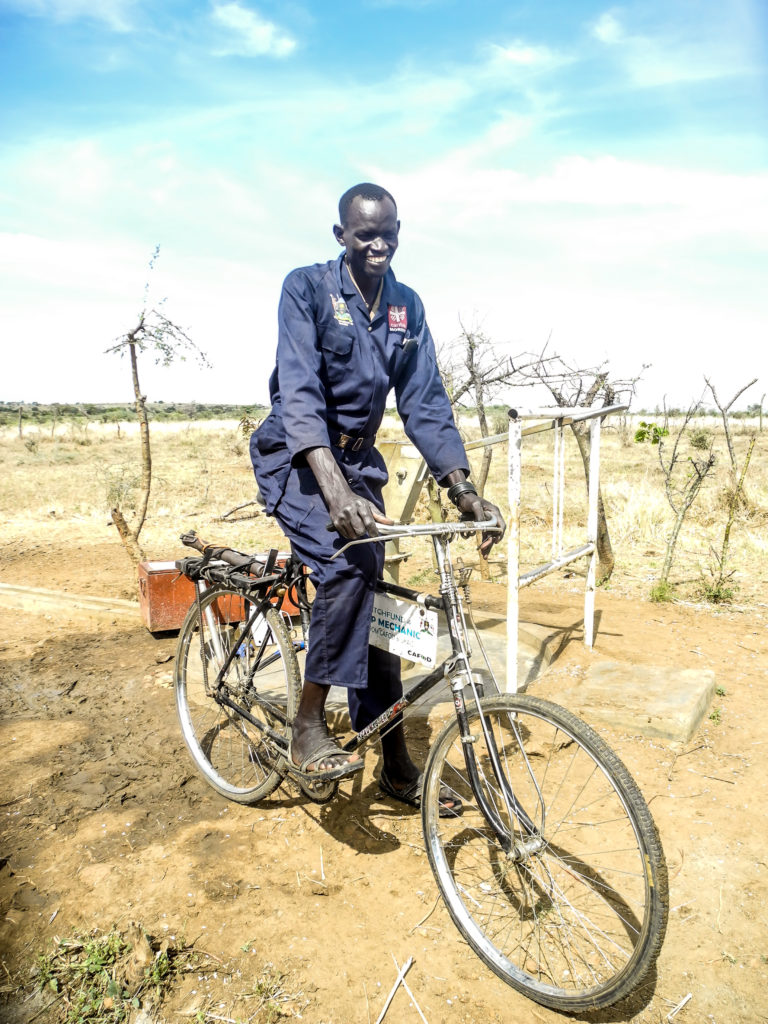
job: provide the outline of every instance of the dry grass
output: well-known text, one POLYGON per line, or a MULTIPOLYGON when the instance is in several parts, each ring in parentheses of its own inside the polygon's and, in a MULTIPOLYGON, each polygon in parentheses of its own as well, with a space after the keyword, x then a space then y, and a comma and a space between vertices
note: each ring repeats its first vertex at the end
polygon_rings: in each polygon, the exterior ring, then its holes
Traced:
MULTIPOLYGON (((23 440, 7 429, 0 438, 0 513, 8 541, 35 536, 55 523, 77 524, 81 533, 92 528, 109 537, 109 509, 117 502, 130 513, 138 476, 138 442, 134 433, 113 425, 91 424, 88 429, 65 424, 52 439, 49 430, 26 431, 23 440)), ((280 543, 279 529, 263 517, 231 523, 217 523, 217 517, 255 496, 246 440, 235 423, 208 422, 196 424, 156 424, 152 425, 154 483, 148 521, 141 541, 150 557, 172 557, 179 549, 178 534, 190 525, 247 550, 280 543)), ((612 591, 646 597, 660 569, 672 520, 655 447, 632 443, 632 429, 604 429, 601 462, 602 487, 617 564, 610 584, 612 591)), ((718 461, 684 527, 672 576, 678 596, 697 600, 712 560, 711 548, 720 549, 733 482, 720 422, 709 418, 705 427, 714 433, 718 461)), ((761 602, 768 573, 768 446, 761 436, 756 446, 746 483, 746 499, 739 507, 732 532, 729 567, 736 570, 736 603, 761 602)), ((552 512, 552 434, 536 434, 524 440, 521 522, 521 564, 530 566, 550 557, 552 512)), ((586 491, 581 460, 572 438, 567 444, 565 542, 569 546, 583 542, 586 518, 586 491)), ((487 493, 507 514, 506 445, 497 448, 487 493)), ((751 430, 735 423, 736 456, 743 457, 751 430)), ((383 437, 397 438, 399 426, 394 417, 384 422, 383 437)), ((497 558, 493 577, 503 580, 504 562, 497 558)), ((478 434, 469 420, 465 433, 470 439, 478 434)), ((559 586, 557 578, 540 585, 559 586)), ((409 563, 415 571, 420 560, 409 563)))

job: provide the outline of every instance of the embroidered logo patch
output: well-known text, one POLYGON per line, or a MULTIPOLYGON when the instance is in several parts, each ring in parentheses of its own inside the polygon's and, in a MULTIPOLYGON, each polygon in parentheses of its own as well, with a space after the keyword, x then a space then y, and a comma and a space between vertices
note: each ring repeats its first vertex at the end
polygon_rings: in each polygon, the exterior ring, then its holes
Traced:
POLYGON ((400 306, 388 305, 388 320, 390 332, 397 332, 405 334, 407 330, 407 310, 405 306, 400 306))
POLYGON ((334 311, 334 318, 339 324, 347 326, 353 326, 353 321, 350 313, 344 299, 340 296, 336 296, 331 293, 330 296, 334 311))

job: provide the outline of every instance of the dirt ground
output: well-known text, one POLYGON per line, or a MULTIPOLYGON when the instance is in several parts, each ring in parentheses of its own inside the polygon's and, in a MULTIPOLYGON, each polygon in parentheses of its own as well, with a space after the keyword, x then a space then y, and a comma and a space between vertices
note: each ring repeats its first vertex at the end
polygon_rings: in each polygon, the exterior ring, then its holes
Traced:
MULTIPOLYGON (((439 901, 421 839, 419 815, 384 797, 377 788, 378 751, 369 751, 364 773, 344 784, 337 799, 324 807, 311 804, 289 785, 253 809, 226 803, 193 772, 176 723, 171 678, 174 636, 152 636, 142 626, 22 613, 0 609, 2 855, 0 859, 0 1018, 9 1022, 54 1020, 29 980, 36 955, 61 937, 138 920, 149 933, 192 942, 216 970, 187 972, 150 1021, 269 1020, 256 1012, 261 981, 279 976, 279 1009, 288 1018, 342 1024, 376 1020, 403 961, 415 960, 406 980, 426 1020, 435 1022, 552 1022, 561 1016, 527 1001, 495 977, 465 945, 439 901)), ((766 606, 723 612, 681 604, 660 606, 603 591, 598 595, 599 633, 593 654, 584 649, 579 628, 532 691, 553 698, 577 684, 592 660, 608 659, 641 664, 712 668, 719 687, 711 715, 685 747, 600 729, 639 781, 659 826, 669 866, 672 913, 657 971, 631 1000, 586 1020, 736 1024, 768 1020, 767 840, 766 606), (668 1016, 690 992, 692 998, 675 1016, 668 1016)), ((112 597, 132 595, 132 568, 107 529, 101 539, 54 525, 44 541, 3 550, 1 581, 112 597)), ((581 584, 561 579, 523 592, 522 613, 532 621, 569 626, 581 621, 581 584)), ((390 1024, 420 1020, 418 1011, 401 987, 386 1014, 390 1024)), ((476 604, 502 609, 504 589, 487 583, 475 589, 476 604)), ((423 752, 437 721, 411 727, 411 736, 423 752)))

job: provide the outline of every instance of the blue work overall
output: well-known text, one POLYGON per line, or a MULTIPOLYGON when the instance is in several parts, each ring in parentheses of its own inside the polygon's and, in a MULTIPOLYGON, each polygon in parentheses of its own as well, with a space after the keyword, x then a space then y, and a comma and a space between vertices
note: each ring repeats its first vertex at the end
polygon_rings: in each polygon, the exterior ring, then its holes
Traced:
POLYGON ((298 556, 310 567, 316 588, 305 671, 307 681, 347 688, 352 726, 359 731, 402 694, 399 659, 368 644, 374 588, 383 568, 384 544, 357 545, 330 562, 330 557, 347 542, 336 533, 327 531, 330 514, 303 452, 314 447, 330 448, 352 491, 384 511, 382 492, 388 476, 383 458, 373 445, 385 411, 387 395, 394 388, 397 407, 407 435, 423 455, 437 481, 458 468, 469 474, 466 456, 436 364, 434 345, 418 294, 396 281, 391 269, 385 276, 378 306, 372 316, 350 277, 342 256, 337 260, 295 270, 285 280, 280 301, 277 363, 270 379, 271 413, 251 437, 251 459, 269 513, 276 517, 298 556))

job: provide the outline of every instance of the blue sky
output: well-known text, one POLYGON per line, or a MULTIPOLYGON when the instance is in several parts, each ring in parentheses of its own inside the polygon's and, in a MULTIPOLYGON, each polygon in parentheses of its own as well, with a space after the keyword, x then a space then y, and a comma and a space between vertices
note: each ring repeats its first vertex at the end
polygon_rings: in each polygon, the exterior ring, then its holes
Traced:
POLYGON ((213 368, 145 366, 144 385, 150 399, 264 402, 275 343, 277 302, 282 278, 294 266, 328 259, 338 251, 331 232, 338 195, 357 180, 377 180, 396 195, 403 225, 394 271, 421 293, 435 337, 446 343, 458 334, 459 320, 479 324, 506 352, 539 349, 552 332, 551 348, 581 365, 608 358, 617 374, 631 374, 650 361, 638 399, 682 404, 700 393, 707 372, 726 394, 756 374, 765 385, 768 299, 768 6, 761 0, 650 0, 616 5, 580 0, 540 3, 460 2, 456 0, 360 0, 356 3, 100 0, 0 0, 0 329, 3 345, 0 399, 111 401, 131 398, 126 368, 103 350, 137 319, 150 252, 162 245, 151 289, 208 354, 213 368))

